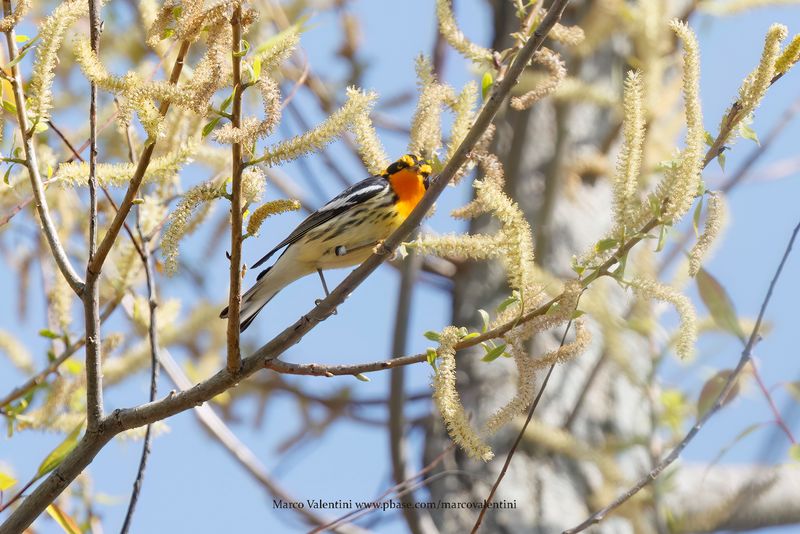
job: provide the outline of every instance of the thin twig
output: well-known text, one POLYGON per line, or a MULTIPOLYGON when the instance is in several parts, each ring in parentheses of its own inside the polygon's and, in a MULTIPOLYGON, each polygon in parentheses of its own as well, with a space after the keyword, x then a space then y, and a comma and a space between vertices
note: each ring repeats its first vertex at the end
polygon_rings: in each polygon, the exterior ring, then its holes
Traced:
MULTIPOLYGON (((85 338, 82 338, 66 347, 64 351, 43 369, 28 379, 22 384, 15 388, 0 400, 0 407, 4 407, 19 398, 24 396, 33 389, 42 384, 49 375, 58 372, 59 367, 72 355, 85 345, 85 338)), ((102 324, 109 317, 120 303, 119 298, 106 307, 100 318, 102 324)))
MULTIPOLYGON (((151 361, 149 401, 154 402, 157 395, 158 380, 160 369, 160 345, 158 331, 157 311, 158 303, 153 264, 149 240, 145 239, 141 224, 141 205, 137 210, 137 232, 142 244, 141 249, 141 257, 145 271, 149 310, 148 333, 151 361)), ((152 424, 148 424, 145 433, 140 460, 128 507, 120 533, 125 534, 129 531, 140 493, 149 455, 151 451, 152 431, 152 424)), ((132 139, 130 135, 130 128, 126 128, 130 159, 134 157, 132 139)), ((136 243, 131 234, 131 239, 136 243)))
MULTIPOLYGON (((755 165, 768 151, 778 137, 800 111, 800 98, 798 98, 785 110, 778 121, 771 129, 757 147, 753 149, 740 166, 719 188, 723 193, 728 193, 743 182, 751 173, 755 165)), ((658 270, 659 274, 664 272, 682 253, 694 233, 693 227, 690 225, 684 232, 669 251, 665 253, 659 264, 658 270)))
MULTIPOLYGON (((388 407, 388 424, 390 456, 392 467, 392 475, 395 482, 399 483, 406 479, 407 463, 406 465, 407 443, 405 432, 405 376, 403 367, 391 368, 388 407)), ((420 255, 412 252, 406 259, 401 268, 400 284, 398 290, 397 309, 390 357, 393 358, 406 353, 409 322, 412 307, 413 285, 419 271, 421 260, 420 255)), ((422 534, 426 531, 421 524, 422 518, 415 506, 414 492, 408 492, 400 499, 403 505, 402 512, 411 534, 422 534)))
MULTIPOLYGON (((86 373, 87 432, 95 431, 104 413, 102 379, 102 341, 100 332, 99 291, 99 270, 92 270, 91 266, 94 262, 97 243, 97 181, 96 170, 97 148, 97 87, 94 81, 90 79, 90 108, 89 112, 90 132, 89 175, 88 179, 89 197, 89 218, 88 253, 86 279, 81 298, 83 303, 85 323, 86 353, 85 369, 86 373)), ((100 25, 99 6, 96 0, 89 0, 90 43, 93 54, 98 55, 100 25)))
POLYGON ((774 401, 759 372, 755 361, 752 361, 750 367, 758 385, 768 403, 769 407, 774 419, 775 424, 782 430, 793 446, 797 443, 793 434, 783 418, 774 401))
POLYGON ((316 534, 335 527, 345 521, 352 521, 374 510, 378 509, 377 505, 379 504, 390 495, 394 493, 399 495, 406 488, 411 487, 415 490, 416 486, 410 486, 412 482, 423 477, 438 466, 445 458, 455 448, 455 444, 452 443, 418 472, 388 489, 382 494, 372 501, 372 506, 368 506, 360 510, 354 510, 338 518, 334 521, 323 525, 308 534, 316 534))
POLYGON ((611 512, 624 503, 657 477, 679 457, 681 453, 703 427, 708 420, 718 412, 736 383, 740 374, 751 360, 753 347, 760 338, 760 329, 768 305, 775 287, 790 254, 795 240, 800 230, 800 222, 794 228, 783 255, 770 284, 766 295, 763 301, 756 321, 737 366, 729 376, 711 408, 703 415, 675 448, 633 486, 607 506, 596 512, 579 525, 570 529, 565 530, 563 534, 575 534, 601 521, 611 512))
MULTIPOLYGON (((274 481, 258 458, 233 432, 208 404, 203 404, 193 408, 194 413, 198 420, 211 434, 254 479, 273 497, 288 502, 298 502, 274 481)), ((165 373, 180 391, 192 388, 191 382, 167 349, 162 349, 160 353, 160 359, 165 373)), ((305 507, 303 508, 292 508, 312 525, 322 525, 329 524, 329 518, 320 517, 305 507)), ((363 533, 363 529, 342 527, 340 532, 363 533)))
POLYGON ((309 74, 309 64, 307 58, 304 57, 303 69, 290 90, 287 95, 280 104, 279 109, 282 111, 288 106, 295 97, 298 91, 305 83, 309 74))
MULTIPOLYGON (((93 259, 89 266, 89 272, 99 273, 105 260, 113 245, 133 204, 150 163, 156 144, 155 139, 149 139, 138 159, 136 168, 131 178, 124 198, 104 237, 101 242, 93 259)), ((170 75, 169 83, 175 85, 179 79, 190 44, 188 41, 183 41, 181 45, 170 75)), ((159 114, 163 117, 167 112, 170 106, 170 100, 164 99, 159 107, 159 114)))
MULTIPOLYGON (((236 376, 224 369, 213 376, 189 389, 158 401, 133 408, 116 410, 102 421, 98 432, 86 433, 76 447, 62 462, 14 511, 0 527, 14 531, 21 531, 28 527, 88 464, 113 436, 125 430, 145 425, 184 411, 212 398, 263 367, 301 339, 318 324, 331 315, 350 293, 381 265, 421 221, 450 181, 467 161, 477 142, 481 139, 532 56, 541 46, 547 34, 559 19, 569 0, 555 0, 541 23, 514 60, 505 77, 494 84, 492 91, 464 139, 412 212, 394 233, 387 238, 374 254, 348 275, 342 283, 308 313, 242 361, 241 372, 236 376)), ((149 143, 143 154, 115 222, 129 211, 152 153, 153 144, 149 143)), ((122 225, 120 220, 111 228, 98 249, 96 259, 105 257, 122 225)), ((182 65, 188 44, 184 43, 176 65, 182 65)), ((174 70, 172 80, 177 77, 174 70)))
MULTIPOLYGON (((240 342, 240 316, 242 279, 241 264, 242 234, 242 177, 243 167, 241 143, 233 142, 232 147, 232 183, 230 200, 231 204, 231 244, 229 274, 229 295, 227 333, 227 371, 234 375, 238 373, 241 365, 240 342)), ((241 129, 243 85, 241 78, 242 39, 241 6, 236 3, 231 20, 232 36, 232 47, 231 51, 233 78, 232 127, 241 129)))
MULTIPOLYGON (((54 131, 71 152, 73 158, 81 162, 85 161, 78 151, 62 131, 50 118, 48 122, 49 127, 54 131)), ((139 256, 143 261, 144 257, 144 253, 127 222, 125 222, 123 226, 139 256)), ((100 185, 100 188, 106 198, 116 212, 120 211, 118 207, 110 193, 106 187, 100 185)), ((126 132, 130 133, 130 128, 126 128, 126 132)), ((133 158, 133 154, 129 152, 129 157, 133 158)), ((130 135, 128 137, 130 142, 130 135)), ((90 143, 91 145, 91 136, 90 143)))
MULTIPOLYGON (((29 131, 29 127, 26 104, 19 67, 19 63, 15 63, 11 69, 11 82, 25 157, 25 165, 28 171, 37 210, 42 224, 42 228, 57 265, 68 284, 76 294, 81 295, 83 288, 83 282, 72 265, 63 247, 54 224, 50 215, 40 173, 38 160, 33 141, 33 131, 29 131)), ((18 51, 15 32, 13 28, 6 33, 6 38, 10 62, 14 62, 18 55, 18 51)), ((4 16, 12 12, 10 0, 3 0, 3 6, 4 16)))
MULTIPOLYGON (((548 371, 530 408, 526 419, 506 457, 504 464, 483 505, 471 532, 474 534, 479 530, 486 513, 489 508, 495 494, 507 471, 511 461, 523 437, 549 381, 556 364, 554 363, 549 367, 548 371)), ((563 347, 568 333, 573 321, 571 318, 566 326, 560 342, 560 347, 563 347)))

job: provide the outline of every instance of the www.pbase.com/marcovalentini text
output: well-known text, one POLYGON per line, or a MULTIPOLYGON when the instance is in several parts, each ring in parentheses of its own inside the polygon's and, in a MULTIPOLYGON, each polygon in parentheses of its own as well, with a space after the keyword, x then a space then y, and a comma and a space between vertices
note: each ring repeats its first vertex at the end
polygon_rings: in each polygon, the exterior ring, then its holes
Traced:
POLYGON ((500 500, 491 502, 481 501, 440 501, 405 503, 395 500, 373 501, 354 501, 350 499, 327 500, 313 499, 302 501, 286 501, 282 499, 273 499, 273 509, 280 509, 345 510, 375 509, 384 511, 402 509, 479 509, 485 508, 496 509, 517 509, 517 501, 500 500))

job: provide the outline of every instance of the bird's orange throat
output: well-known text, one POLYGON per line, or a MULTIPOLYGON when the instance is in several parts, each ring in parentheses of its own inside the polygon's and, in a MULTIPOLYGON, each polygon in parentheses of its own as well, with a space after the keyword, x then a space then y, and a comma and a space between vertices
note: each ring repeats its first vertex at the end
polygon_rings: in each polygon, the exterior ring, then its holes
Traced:
POLYGON ((397 195, 399 199, 396 207, 399 215, 404 220, 411 212, 424 195, 425 191, 424 180, 423 176, 413 169, 404 169, 393 174, 388 177, 393 190, 397 195))

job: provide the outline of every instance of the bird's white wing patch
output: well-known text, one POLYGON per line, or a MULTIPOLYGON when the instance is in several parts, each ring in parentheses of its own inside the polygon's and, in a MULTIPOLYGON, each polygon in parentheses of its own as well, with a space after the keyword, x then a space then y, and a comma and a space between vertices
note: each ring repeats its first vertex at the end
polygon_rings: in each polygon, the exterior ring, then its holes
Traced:
POLYGON ((357 189, 344 195, 337 196, 318 210, 320 212, 334 210, 354 203, 362 196, 368 196, 372 193, 382 190, 385 186, 378 184, 374 184, 369 186, 357 189))

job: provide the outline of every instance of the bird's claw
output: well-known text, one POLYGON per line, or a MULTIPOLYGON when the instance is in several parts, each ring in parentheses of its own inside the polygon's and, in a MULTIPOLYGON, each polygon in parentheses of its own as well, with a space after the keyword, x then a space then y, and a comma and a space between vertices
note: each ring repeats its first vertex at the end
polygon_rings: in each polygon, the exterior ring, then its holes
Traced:
MULTIPOLYGON (((315 299, 314 303, 315 303, 316 306, 318 306, 322 303, 324 299, 315 299)), ((329 315, 337 315, 337 310, 335 307, 330 313, 329 315)))

